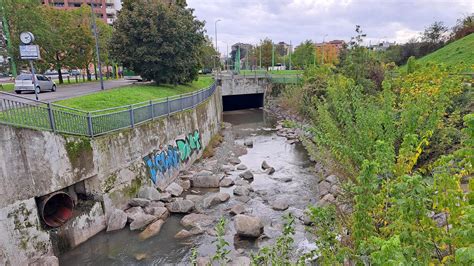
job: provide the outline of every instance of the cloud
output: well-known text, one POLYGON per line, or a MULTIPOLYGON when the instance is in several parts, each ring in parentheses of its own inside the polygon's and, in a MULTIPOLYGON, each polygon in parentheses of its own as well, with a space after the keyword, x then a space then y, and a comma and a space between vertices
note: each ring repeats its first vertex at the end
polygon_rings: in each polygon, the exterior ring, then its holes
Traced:
POLYGON ((326 0, 188 0, 188 6, 195 9, 195 15, 201 20, 205 20, 207 32, 213 39, 215 30, 214 23, 218 18, 222 20, 217 24, 218 36, 218 46, 221 53, 225 53, 227 46, 238 42, 257 43, 262 39, 268 37, 277 42, 281 41, 290 42, 297 44, 308 39, 318 42, 323 41, 323 36, 327 34, 326 40, 337 39, 349 40, 354 34, 355 25, 360 25, 367 35, 367 41, 375 42, 382 40, 396 41, 402 43, 414 37, 427 26, 435 21, 442 21, 449 26, 453 26, 458 18, 474 12, 474 0, 326 0))

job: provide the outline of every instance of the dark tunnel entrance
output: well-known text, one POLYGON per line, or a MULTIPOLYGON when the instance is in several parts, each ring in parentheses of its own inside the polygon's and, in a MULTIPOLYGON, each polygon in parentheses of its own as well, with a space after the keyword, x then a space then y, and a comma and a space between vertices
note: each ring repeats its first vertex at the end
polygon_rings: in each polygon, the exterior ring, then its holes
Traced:
POLYGON ((253 94, 235 95, 223 96, 223 111, 228 111, 246 109, 263 107, 264 101, 264 96, 263 92, 258 94, 253 94))

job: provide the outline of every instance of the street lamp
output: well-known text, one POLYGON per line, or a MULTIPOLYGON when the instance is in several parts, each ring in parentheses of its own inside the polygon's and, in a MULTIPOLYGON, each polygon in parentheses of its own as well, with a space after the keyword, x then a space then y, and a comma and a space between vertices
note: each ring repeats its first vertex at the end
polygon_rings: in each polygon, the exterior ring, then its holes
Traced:
MULTIPOLYGON (((93 27, 95 39, 96 53, 98 64, 100 81, 101 85, 101 90, 104 90, 104 86, 102 73, 100 57, 99 44, 98 36, 97 32, 96 17, 94 12, 93 1, 91 0, 91 5, 92 17, 93 27)), ((96 73, 95 73, 96 75, 98 74, 96 73)))
MULTIPOLYGON (((217 24, 220 20, 221 22, 221 19, 217 19, 215 22, 215 47, 218 54, 219 54, 217 43, 217 24)), ((215 69, 215 64, 214 67, 215 69)))

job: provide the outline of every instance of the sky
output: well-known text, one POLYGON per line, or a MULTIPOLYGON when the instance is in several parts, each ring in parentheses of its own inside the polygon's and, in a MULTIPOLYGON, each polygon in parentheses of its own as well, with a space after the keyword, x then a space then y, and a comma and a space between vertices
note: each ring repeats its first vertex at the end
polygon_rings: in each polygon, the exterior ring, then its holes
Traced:
POLYGON ((194 13, 198 19, 206 22, 205 29, 215 44, 215 21, 221 19, 217 24, 217 33, 218 47, 221 54, 225 54, 228 46, 230 51, 232 44, 239 42, 255 44, 267 37, 276 42, 282 41, 296 45, 308 39, 318 42, 340 39, 348 41, 351 36, 355 36, 355 25, 361 25, 362 30, 367 34, 366 43, 376 43, 384 41, 403 43, 416 36, 427 26, 436 21, 441 21, 451 28, 455 24, 457 19, 474 12, 474 0, 187 0, 188 6, 194 9, 194 13))

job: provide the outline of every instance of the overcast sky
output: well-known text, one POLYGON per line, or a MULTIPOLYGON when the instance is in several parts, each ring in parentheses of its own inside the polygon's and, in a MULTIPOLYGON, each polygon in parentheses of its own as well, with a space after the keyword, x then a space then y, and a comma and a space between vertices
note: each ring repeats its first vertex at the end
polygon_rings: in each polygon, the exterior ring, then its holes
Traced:
POLYGON ((474 12, 474 0, 187 0, 188 6, 195 9, 195 15, 201 20, 205 20, 207 33, 215 42, 215 20, 222 19, 217 25, 218 43, 219 51, 224 55, 226 51, 226 42, 230 46, 235 43, 240 42, 256 44, 261 39, 268 37, 276 42, 283 41, 296 45, 307 39, 322 43, 324 35, 326 41, 336 39, 349 40, 354 34, 355 25, 359 24, 367 35, 367 42, 390 41, 405 42, 419 33, 428 25, 435 21, 442 21, 449 27, 453 26, 458 18, 474 12))

